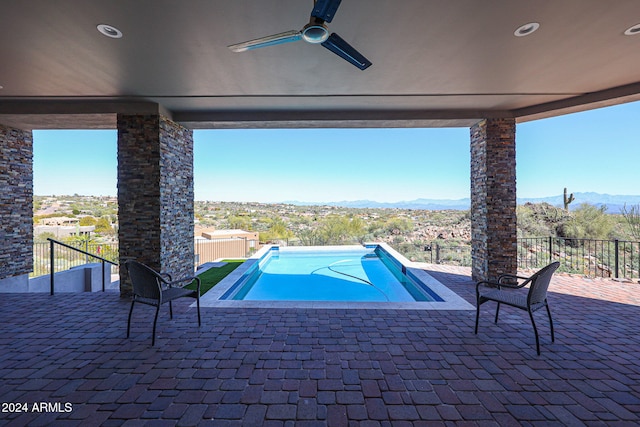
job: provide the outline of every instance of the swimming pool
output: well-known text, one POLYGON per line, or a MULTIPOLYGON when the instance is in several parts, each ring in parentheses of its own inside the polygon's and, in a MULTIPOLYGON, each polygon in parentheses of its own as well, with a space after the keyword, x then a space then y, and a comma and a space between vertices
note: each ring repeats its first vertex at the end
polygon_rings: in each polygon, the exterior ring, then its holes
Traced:
POLYGON ((288 247, 268 246, 261 249, 201 298, 201 305, 223 307, 380 308, 449 309, 475 309, 471 305, 401 255, 383 242, 363 245, 310 247, 288 247))
POLYGON ((245 276, 223 295, 222 299, 244 300, 291 301, 349 301, 372 302, 441 301, 440 297, 419 281, 415 281, 403 271, 401 265, 394 263, 390 255, 376 244, 368 247, 362 246, 343 248, 308 248, 304 250, 288 247, 272 247, 245 276))

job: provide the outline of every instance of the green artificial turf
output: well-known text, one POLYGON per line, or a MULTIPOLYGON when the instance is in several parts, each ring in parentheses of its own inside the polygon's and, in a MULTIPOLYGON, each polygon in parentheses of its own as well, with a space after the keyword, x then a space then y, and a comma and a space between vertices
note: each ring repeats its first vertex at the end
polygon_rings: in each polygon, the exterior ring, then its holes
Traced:
MULTIPOLYGON (((224 278, 244 262, 243 260, 222 260, 228 264, 220 267, 214 267, 209 269, 197 276, 201 281, 200 295, 203 295, 224 278)), ((196 289, 195 281, 185 287, 189 289, 196 289)))

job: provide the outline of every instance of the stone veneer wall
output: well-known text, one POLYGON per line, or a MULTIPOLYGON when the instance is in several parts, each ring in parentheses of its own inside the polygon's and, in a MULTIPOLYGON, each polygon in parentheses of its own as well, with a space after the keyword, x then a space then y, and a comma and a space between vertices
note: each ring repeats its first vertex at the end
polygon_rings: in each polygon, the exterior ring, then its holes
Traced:
POLYGON ((516 168, 515 145, 515 119, 485 119, 471 127, 471 212, 472 246, 472 279, 477 280, 495 280, 500 274, 507 273, 516 274, 517 268, 516 168))
MULTIPOLYGON (((171 273, 174 278, 194 274, 194 248, 193 233, 194 219, 193 166, 193 136, 191 131, 158 115, 118 115, 118 190, 120 262, 134 258, 161 272, 171 273)), ((121 269, 121 295, 128 295, 131 291, 131 285, 121 269)))
POLYGON ((176 277, 193 276, 195 263, 194 246, 194 198, 193 175, 193 132, 169 120, 161 119, 160 143, 162 164, 161 169, 160 193, 161 199, 161 250, 162 270, 170 272, 176 277))
POLYGON ((31 132, 7 127, 0 125, 0 280, 21 275, 29 274, 33 269, 33 220, 33 144, 31 132))

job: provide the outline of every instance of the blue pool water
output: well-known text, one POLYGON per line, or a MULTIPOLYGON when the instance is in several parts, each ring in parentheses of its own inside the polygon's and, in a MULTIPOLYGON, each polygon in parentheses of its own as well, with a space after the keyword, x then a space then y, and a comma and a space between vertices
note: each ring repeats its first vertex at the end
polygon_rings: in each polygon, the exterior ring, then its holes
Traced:
POLYGON ((221 299, 280 301, 336 301, 391 302, 442 301, 437 295, 422 283, 411 278, 401 264, 378 246, 331 250, 296 250, 296 248, 272 248, 223 295, 221 299))

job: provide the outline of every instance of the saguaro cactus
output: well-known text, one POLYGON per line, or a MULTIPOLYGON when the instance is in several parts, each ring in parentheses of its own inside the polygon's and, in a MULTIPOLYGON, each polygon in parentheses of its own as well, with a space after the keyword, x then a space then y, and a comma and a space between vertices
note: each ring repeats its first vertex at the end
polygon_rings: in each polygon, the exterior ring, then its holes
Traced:
POLYGON ((567 189, 565 186, 564 191, 564 207, 565 211, 569 212, 569 204, 575 200, 574 195, 572 192, 567 198, 567 189))

